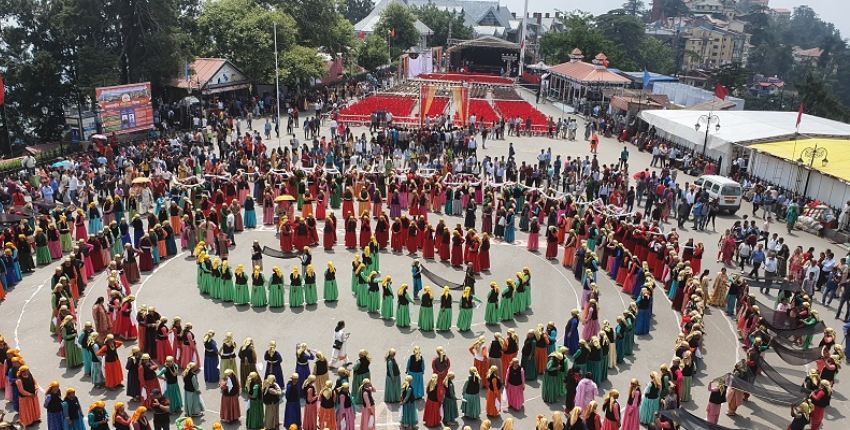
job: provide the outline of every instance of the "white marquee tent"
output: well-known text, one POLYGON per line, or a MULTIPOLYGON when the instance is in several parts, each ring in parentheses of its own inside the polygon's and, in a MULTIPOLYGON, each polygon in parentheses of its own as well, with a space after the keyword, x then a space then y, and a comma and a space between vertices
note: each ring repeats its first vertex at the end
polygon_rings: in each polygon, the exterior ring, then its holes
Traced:
MULTIPOLYGON (((695 125, 701 116, 711 114, 719 117, 720 130, 715 129, 716 122, 712 121, 707 142, 707 155, 713 158, 723 157, 722 173, 728 171, 729 161, 733 154, 733 146, 793 139, 796 130, 797 112, 755 111, 715 111, 663 110, 645 110, 640 113, 640 118, 656 129, 658 136, 692 149, 697 153, 702 153, 705 140, 706 121, 701 122, 700 130, 696 130, 695 125)), ((818 137, 850 137, 850 125, 819 117, 804 114, 801 121, 799 131, 803 135, 818 137)))

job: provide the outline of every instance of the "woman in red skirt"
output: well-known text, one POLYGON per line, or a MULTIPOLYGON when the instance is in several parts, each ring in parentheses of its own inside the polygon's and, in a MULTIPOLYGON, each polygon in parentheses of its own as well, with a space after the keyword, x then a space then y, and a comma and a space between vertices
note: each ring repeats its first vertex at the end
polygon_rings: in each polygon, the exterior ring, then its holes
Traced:
POLYGON ((424 239, 423 240, 423 258, 430 259, 434 260, 435 256, 435 246, 434 231, 431 225, 427 223, 426 228, 423 232, 424 239))
POLYGON ((381 213, 376 223, 375 231, 374 235, 378 243, 379 249, 386 249, 389 241, 389 231, 390 227, 388 219, 385 213, 381 213))
POLYGON ((411 223, 408 229, 408 233, 406 243, 407 249, 410 254, 415 254, 418 249, 418 244, 417 240, 418 230, 419 230, 415 223, 411 223))
POLYGON ((479 256, 478 258, 481 271, 489 271, 490 267, 490 239, 488 233, 484 232, 482 236, 481 243, 479 250, 479 256))
POLYGON ((228 423, 240 420, 241 412, 239 402, 241 393, 239 380, 232 369, 227 369, 224 373, 224 377, 220 385, 221 395, 220 418, 223 423, 228 423))
POLYGON ((135 315, 133 315, 133 303, 135 300, 135 295, 128 295, 122 300, 116 320, 116 325, 113 331, 121 338, 125 340, 135 340, 138 336, 138 330, 136 326, 135 315))
POLYGON ((451 264, 455 267, 460 267, 463 262, 463 248, 464 240, 458 231, 454 230, 452 241, 451 264))
POLYGON ((281 251, 285 253, 291 253, 293 249, 293 230, 289 222, 288 217, 284 216, 281 221, 279 225, 279 238, 281 251))
POLYGON ((695 273, 701 273, 701 261, 705 251, 704 246, 702 242, 699 242, 693 252, 693 256, 691 262, 691 267, 695 273))
POLYGON ((391 245, 392 251, 398 253, 402 252, 403 247, 401 230, 402 226, 399 218, 396 218, 392 225, 392 230, 391 245))
POLYGON ((575 255, 577 242, 577 236, 575 230, 571 229, 565 237, 565 246, 563 255, 562 264, 565 267, 572 267, 575 259, 575 255))
POLYGON ((427 427, 433 427, 440 426, 442 420, 441 413, 442 400, 439 394, 439 386, 437 373, 432 375, 426 387, 426 400, 423 419, 424 422, 427 427))
POLYGON ((348 211, 348 216, 346 222, 345 241, 345 245, 347 249, 353 249, 357 248, 357 222, 353 215, 348 211))
POLYGON ((318 427, 319 428, 327 430, 336 430, 337 426, 336 420, 335 403, 335 398, 333 388, 333 382, 327 381, 325 384, 318 397, 319 406, 318 419, 319 420, 318 427))
POLYGON ((547 246, 545 255, 547 259, 556 259, 558 252, 558 241, 557 228, 554 226, 549 226, 547 234, 547 246))
POLYGON ((157 361, 160 363, 165 363, 166 357, 175 355, 168 337, 170 332, 167 323, 169 318, 163 317, 162 316, 157 327, 156 340, 157 361))
POLYGON ((479 237, 473 234, 471 240, 471 245, 468 252, 468 263, 472 263, 473 272, 478 275, 481 271, 480 254, 481 241, 479 237))
POLYGON ((103 370, 105 377, 105 386, 109 389, 121 387, 124 379, 123 372, 123 364, 118 354, 118 350, 124 343, 115 340, 113 335, 109 334, 106 338, 104 345, 95 353, 103 358, 103 370))
POLYGON ((360 226, 359 244, 361 249, 367 247, 371 239, 372 235, 371 226, 371 219, 369 215, 368 211, 361 213, 360 226))
POLYGON ((441 237, 437 238, 439 241, 439 247, 440 261, 445 262, 449 261, 451 256, 450 252, 451 234, 447 228, 444 228, 442 232, 441 237))
POLYGON ((323 235, 323 246, 326 251, 332 249, 335 243, 335 224, 332 218, 329 217, 325 218, 325 223, 323 235))

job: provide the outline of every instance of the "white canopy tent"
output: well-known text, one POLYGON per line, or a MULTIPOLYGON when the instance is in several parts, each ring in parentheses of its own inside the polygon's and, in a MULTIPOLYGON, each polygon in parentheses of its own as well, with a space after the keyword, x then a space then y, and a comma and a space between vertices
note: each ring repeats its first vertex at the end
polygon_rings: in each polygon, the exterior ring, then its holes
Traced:
MULTIPOLYGON (((716 130, 716 121, 711 122, 707 142, 706 155, 716 159, 723 156, 722 174, 728 168, 734 145, 745 145, 775 141, 793 139, 796 131, 797 112, 755 111, 713 111, 667 110, 645 110, 640 113, 639 117, 650 125, 655 127, 658 136, 689 148, 693 149, 695 153, 702 153, 706 134, 706 124, 703 120, 698 131, 695 126, 701 116, 712 114, 719 118, 720 129, 716 130)), ((799 132, 804 135, 819 137, 844 137, 850 135, 850 125, 819 117, 804 114, 800 124, 799 132)))

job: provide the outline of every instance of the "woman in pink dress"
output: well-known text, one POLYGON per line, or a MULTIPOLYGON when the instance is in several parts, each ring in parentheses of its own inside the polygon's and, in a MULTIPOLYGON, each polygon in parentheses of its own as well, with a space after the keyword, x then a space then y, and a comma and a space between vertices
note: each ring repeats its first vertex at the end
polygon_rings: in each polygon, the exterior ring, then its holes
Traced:
POLYGON ((316 376, 311 374, 307 378, 303 386, 306 402, 304 408, 304 414, 302 430, 318 430, 317 424, 318 422, 318 394, 315 387, 316 376))
POLYGON ((507 368, 504 380, 505 382, 505 390, 509 408, 516 410, 522 410, 524 402, 525 377, 524 373, 524 369, 520 366, 520 362, 518 358, 513 358, 510 363, 509 367, 507 368))
POLYGON ((632 379, 628 392, 628 397, 622 418, 621 430, 640 430, 640 420, 641 388, 637 379, 632 379))
POLYGON ((527 247, 528 251, 535 252, 539 249, 539 235, 540 227, 538 222, 536 218, 532 219, 529 227, 529 231, 527 247))
POLYGON ((177 337, 180 343, 179 348, 179 355, 178 363, 181 368, 185 368, 190 362, 198 363, 200 359, 194 335, 192 331, 192 323, 187 322, 182 329, 182 334, 177 337))

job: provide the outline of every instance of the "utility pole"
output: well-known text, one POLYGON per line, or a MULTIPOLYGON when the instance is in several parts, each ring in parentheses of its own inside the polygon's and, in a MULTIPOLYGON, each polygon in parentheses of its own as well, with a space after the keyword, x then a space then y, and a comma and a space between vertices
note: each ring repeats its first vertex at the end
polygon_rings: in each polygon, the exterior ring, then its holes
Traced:
POLYGON ((276 122, 278 142, 279 150, 281 147, 281 143, 280 134, 281 130, 280 117, 280 104, 279 73, 278 56, 277 33, 277 25, 275 22, 274 27, 274 36, 275 58, 276 91, 276 122))

